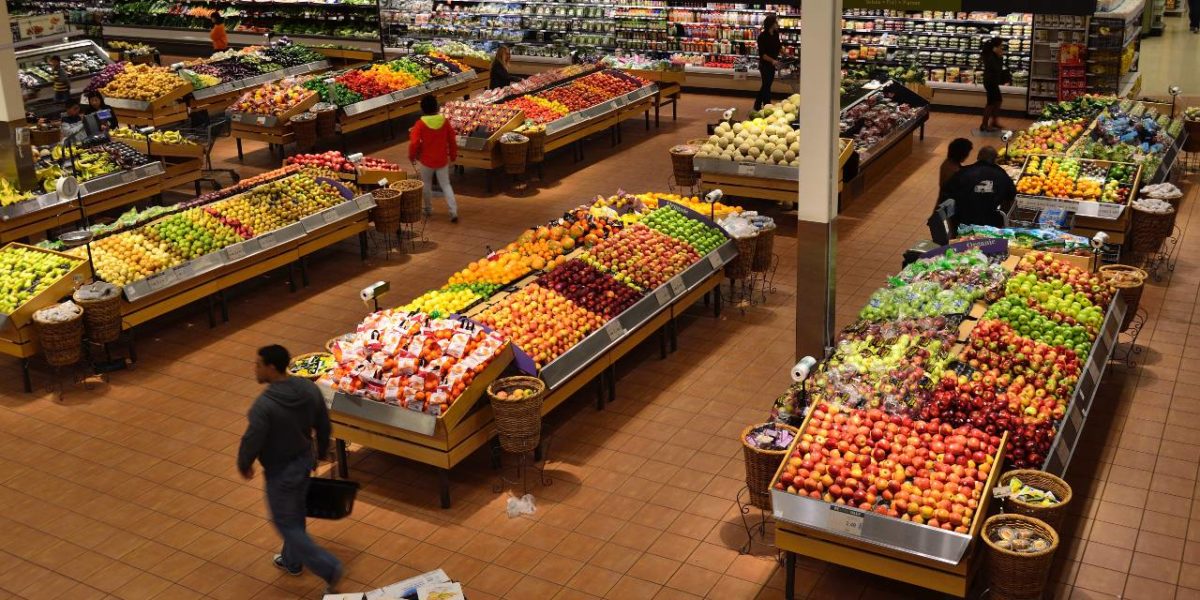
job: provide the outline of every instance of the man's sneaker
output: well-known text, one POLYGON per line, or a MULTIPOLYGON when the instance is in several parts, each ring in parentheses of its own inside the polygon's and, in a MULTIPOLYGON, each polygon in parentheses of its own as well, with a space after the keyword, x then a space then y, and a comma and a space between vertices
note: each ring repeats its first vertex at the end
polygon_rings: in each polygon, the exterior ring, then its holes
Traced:
POLYGON ((279 569, 292 576, 300 576, 303 571, 303 567, 299 567, 294 570, 290 569, 284 564, 282 554, 275 554, 273 560, 273 564, 279 569))
POLYGON ((458 216, 456 215, 452 215, 450 221, 452 223, 458 223, 458 216))
POLYGON ((333 594, 337 593, 336 588, 342 577, 343 571, 339 565, 330 580, 327 581, 327 585, 325 590, 325 594, 333 594))

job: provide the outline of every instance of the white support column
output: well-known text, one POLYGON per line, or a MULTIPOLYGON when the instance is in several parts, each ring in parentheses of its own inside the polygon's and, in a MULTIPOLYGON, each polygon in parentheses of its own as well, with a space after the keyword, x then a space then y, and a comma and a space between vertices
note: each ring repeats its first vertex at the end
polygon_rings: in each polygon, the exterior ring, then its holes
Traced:
POLYGON ((7 3, 0 4, 0 121, 11 122, 24 119, 25 114, 24 103, 19 82, 15 51, 12 47, 14 41, 12 36, 7 3))
POLYGON ((838 208, 839 91, 841 76, 841 40, 842 0, 810 0, 802 3, 803 24, 800 83, 801 105, 799 115, 800 126, 799 137, 804 148, 798 194, 797 295, 796 334, 797 358, 809 355, 821 358, 835 335, 836 229, 835 224, 838 208))

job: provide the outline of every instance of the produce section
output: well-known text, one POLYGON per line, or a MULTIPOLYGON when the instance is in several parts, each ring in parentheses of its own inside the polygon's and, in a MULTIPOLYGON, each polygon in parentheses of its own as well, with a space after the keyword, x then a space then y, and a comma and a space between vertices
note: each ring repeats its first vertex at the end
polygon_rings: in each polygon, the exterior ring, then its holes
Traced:
POLYGON ((53 99, 52 81, 54 74, 48 62, 49 57, 56 55, 61 57, 70 78, 70 91, 77 95, 87 88, 92 77, 100 73, 112 63, 107 54, 91 40, 82 40, 62 44, 18 51, 16 55, 18 67, 18 77, 26 102, 53 99))
MULTIPOLYGON (((690 209, 662 200, 657 209, 629 213, 623 219, 592 216, 592 206, 583 206, 546 225, 535 227, 504 248, 454 274, 445 287, 422 295, 396 312, 377 313, 359 325, 357 336, 377 328, 370 324, 379 318, 422 320, 406 311, 422 310, 461 333, 440 335, 465 339, 487 331, 511 343, 514 365, 521 371, 539 376, 551 390, 541 410, 548 413, 591 379, 610 369, 612 362, 672 319, 674 310, 685 308, 719 284, 721 267, 735 256, 733 244, 717 226, 690 209), (629 261, 636 256, 653 257, 653 267, 629 261), (450 314, 463 314, 469 321, 444 320, 450 314)), ((325 385, 333 399, 334 435, 343 454, 345 441, 354 442, 447 469, 491 438, 494 428, 490 406, 472 407, 479 395, 478 385, 498 376, 503 365, 471 361, 476 374, 473 382, 442 393, 449 407, 446 412, 402 409, 398 400, 406 394, 397 381, 395 402, 368 400, 344 390, 360 385, 331 377, 325 385)), ((385 366, 426 355, 384 335, 379 340, 393 350, 385 352, 385 366)), ((449 506, 449 490, 443 478, 442 504, 449 506)))
MULTIPOLYGON (((1041 469, 1060 474, 1067 469, 1126 307, 1106 282, 1049 253, 1031 252, 999 262, 975 249, 957 256, 951 249, 945 255, 920 260, 905 268, 888 289, 901 291, 931 284, 944 291, 971 290, 962 300, 936 307, 914 290, 883 302, 877 293, 856 324, 844 330, 834 354, 820 363, 801 387, 814 404, 773 481, 773 502, 780 548, 857 568, 886 555, 887 576, 945 593, 962 595, 969 586, 976 557, 973 548, 1003 458, 1015 468, 1041 469)), ((787 405, 794 391, 779 400, 787 405)))

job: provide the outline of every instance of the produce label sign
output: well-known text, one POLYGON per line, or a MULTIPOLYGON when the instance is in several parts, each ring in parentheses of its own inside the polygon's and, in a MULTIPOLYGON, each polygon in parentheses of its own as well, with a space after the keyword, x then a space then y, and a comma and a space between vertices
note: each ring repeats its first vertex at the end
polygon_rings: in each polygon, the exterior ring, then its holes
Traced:
POLYGON ((945 254, 947 251, 952 250, 958 253, 962 253, 972 249, 977 249, 986 255, 991 256, 1000 256, 1008 254, 1008 241, 1005 239, 981 239, 954 243, 949 245, 940 247, 922 254, 920 258, 931 258, 945 254))

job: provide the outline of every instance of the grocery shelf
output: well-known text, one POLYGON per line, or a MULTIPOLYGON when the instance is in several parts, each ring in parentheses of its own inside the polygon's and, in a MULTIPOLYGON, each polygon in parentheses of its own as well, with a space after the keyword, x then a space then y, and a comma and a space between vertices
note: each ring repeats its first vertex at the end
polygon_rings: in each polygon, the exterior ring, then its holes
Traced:
MULTIPOLYGON (((150 27, 135 26, 104 25, 103 30, 104 37, 110 39, 129 39, 210 45, 209 32, 188 28, 150 27)), ((274 33, 269 34, 232 31, 228 33, 229 43, 237 45, 261 45, 268 36, 272 38, 287 37, 294 42, 309 45, 318 45, 333 42, 359 50, 378 51, 382 48, 379 38, 347 38, 317 35, 290 34, 274 33)))

